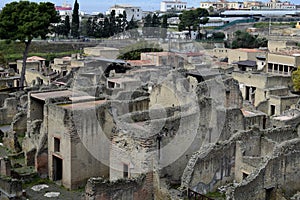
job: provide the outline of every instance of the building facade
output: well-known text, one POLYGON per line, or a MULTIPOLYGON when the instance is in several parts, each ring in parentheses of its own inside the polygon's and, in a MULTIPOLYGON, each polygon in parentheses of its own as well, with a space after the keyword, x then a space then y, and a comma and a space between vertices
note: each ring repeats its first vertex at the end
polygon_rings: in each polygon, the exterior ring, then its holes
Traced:
POLYGON ((117 4, 111 7, 110 7, 106 14, 110 14, 114 9, 116 15, 118 15, 123 14, 124 10, 126 12, 127 20, 128 21, 130 21, 132 19, 136 21, 138 21, 142 19, 142 15, 143 16, 141 7, 137 6, 130 5, 124 4, 117 4))
POLYGON ((170 1, 162 1, 160 4, 160 10, 161 12, 174 11, 179 11, 186 10, 187 8, 187 2, 185 2, 178 0, 173 0, 175 1, 168 0, 170 1))

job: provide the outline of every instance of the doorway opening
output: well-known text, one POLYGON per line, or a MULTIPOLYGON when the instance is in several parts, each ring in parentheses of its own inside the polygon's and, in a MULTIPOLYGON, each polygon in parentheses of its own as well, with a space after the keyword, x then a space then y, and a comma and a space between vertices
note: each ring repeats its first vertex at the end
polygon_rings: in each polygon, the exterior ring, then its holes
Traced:
POLYGON ((53 157, 53 181, 57 181, 62 180, 62 174, 63 166, 63 162, 61 158, 54 156, 53 157))

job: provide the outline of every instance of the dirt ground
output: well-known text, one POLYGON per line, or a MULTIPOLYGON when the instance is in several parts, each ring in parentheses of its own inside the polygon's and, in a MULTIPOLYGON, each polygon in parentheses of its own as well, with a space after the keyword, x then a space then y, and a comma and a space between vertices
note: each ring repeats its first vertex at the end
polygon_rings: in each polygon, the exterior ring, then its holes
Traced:
POLYGON ((26 188, 26 199, 33 200, 42 200, 47 199, 52 200, 83 200, 84 195, 84 191, 82 190, 70 191, 54 183, 47 183, 46 185, 50 186, 47 188, 45 188, 39 191, 35 191, 31 189, 31 187, 26 188), (57 197, 47 197, 43 196, 48 192, 58 192, 61 194, 57 197))

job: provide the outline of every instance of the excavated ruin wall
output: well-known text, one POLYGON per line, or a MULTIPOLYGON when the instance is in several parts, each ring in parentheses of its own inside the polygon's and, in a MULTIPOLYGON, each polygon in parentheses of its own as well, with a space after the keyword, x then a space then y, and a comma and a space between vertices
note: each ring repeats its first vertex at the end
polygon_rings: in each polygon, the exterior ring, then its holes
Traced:
POLYGON ((143 174, 138 177, 134 178, 126 179, 122 179, 115 181, 108 181, 101 178, 90 178, 87 183, 85 190, 85 200, 112 200, 117 199, 124 200, 128 199, 133 200, 139 200, 141 199, 146 200, 150 200, 154 199, 153 182, 153 173, 146 173, 148 174, 143 174))
POLYGON ((259 200, 265 200, 266 196, 273 197, 279 195, 276 193, 280 193, 287 197, 291 197, 300 190, 300 174, 299 170, 300 164, 300 139, 296 138, 282 143, 275 148, 273 156, 266 158, 265 162, 260 165, 255 172, 250 175, 239 185, 235 188, 233 193, 230 199, 237 200, 243 199, 248 200, 256 199, 259 200))
POLYGON ((9 98, 7 98, 5 99, 3 107, 0 108, 0 125, 4 125, 9 124, 11 123, 14 117, 18 112, 18 106, 19 102, 17 98, 13 97, 9 98))
MULTIPOLYGON (((216 190, 217 187, 221 186, 233 181, 238 174, 235 174, 236 167, 241 168, 244 166, 243 162, 247 163, 252 160, 254 162, 259 163, 260 157, 266 156, 271 154, 275 145, 275 141, 273 141, 266 136, 269 136, 279 141, 288 138, 295 138, 294 129, 291 127, 284 127, 286 128, 270 129, 266 131, 262 131, 256 128, 247 131, 239 132, 232 136, 229 140, 210 145, 202 149, 194 154, 189 161, 183 173, 181 181, 181 188, 190 188, 201 193, 205 193, 216 190)), ((248 166, 254 165, 251 162, 248 166)))

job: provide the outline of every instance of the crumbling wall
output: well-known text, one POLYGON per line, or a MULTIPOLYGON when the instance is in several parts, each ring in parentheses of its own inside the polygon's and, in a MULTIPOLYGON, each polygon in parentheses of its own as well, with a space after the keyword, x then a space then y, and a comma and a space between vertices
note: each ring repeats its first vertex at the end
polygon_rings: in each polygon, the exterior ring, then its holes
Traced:
POLYGON ((270 137, 279 141, 288 138, 295 138, 294 128, 288 127, 284 129, 272 129, 265 131, 254 127, 250 130, 242 131, 235 134, 229 139, 224 142, 220 141, 215 144, 211 144, 207 146, 203 146, 200 151, 194 153, 194 154, 190 159, 183 173, 181 181, 181 188, 190 188, 201 193, 206 193, 214 190, 219 186, 232 182, 235 178, 238 181, 242 181, 243 177, 243 173, 250 174, 261 162, 263 157, 271 155, 275 146, 276 142, 271 140, 266 136, 270 135, 270 137), (288 136, 285 135, 286 132, 288 136))
POLYGON ((6 98, 4 102, 4 104, 2 108, 0 108, 0 125, 10 124, 13 119, 13 118, 18 112, 18 108, 19 102, 17 98, 13 97, 9 98, 6 98))
POLYGON ((253 116, 246 116, 244 119, 245 129, 251 129, 252 126, 256 126, 260 128, 261 129, 262 129, 266 128, 267 124, 267 119, 265 115, 257 115, 253 116))
POLYGON ((238 200, 242 199, 247 200, 257 199, 258 200, 262 200, 269 199, 265 196, 271 197, 270 196, 278 195, 275 193, 281 193, 287 198, 291 197, 300 190, 300 177, 299 170, 300 164, 299 160, 300 154, 300 139, 296 138, 282 143, 277 146, 273 153, 272 157, 266 157, 264 162, 258 167, 256 171, 249 175, 244 181, 234 188, 233 193, 228 195, 228 199, 238 200))
POLYGON ((12 129, 17 135, 21 136, 25 136, 25 135, 27 128, 27 113, 24 111, 20 111, 22 112, 17 113, 13 119, 12 124, 11 122, 12 129))
POLYGON ((8 177, 4 176, 1 176, 0 179, 0 185, 1 197, 6 197, 10 199, 10 198, 14 199, 14 198, 18 199, 17 198, 22 196, 22 182, 20 180, 12 179, 8 177))
POLYGON ((278 143, 292 139, 297 138, 298 136, 297 129, 291 126, 283 126, 285 127, 281 127, 273 129, 266 129, 264 133, 266 137, 278 143))
POLYGON ((62 159, 62 184, 68 188, 75 189, 84 185, 89 177, 94 176, 99 176, 108 177, 108 165, 109 144, 109 140, 101 140, 103 137, 107 139, 99 123, 99 119, 97 119, 96 108, 72 109, 64 108, 63 104, 57 105, 51 103, 48 107, 48 119, 47 123, 48 131, 48 137, 47 142, 49 175, 50 179, 55 179, 53 163, 53 156, 62 159), (60 147, 59 151, 55 150, 55 138, 58 138, 60 142, 60 147))
POLYGON ((6 157, 0 157, 0 175, 3 176, 11 176, 11 164, 10 160, 6 157))
POLYGON ((87 183, 85 191, 85 200, 112 200, 116 199, 125 200, 129 199, 134 200, 139 200, 141 199, 146 200, 150 200, 154 199, 153 190, 153 173, 146 173, 148 174, 143 174, 138 177, 130 179, 120 179, 116 181, 111 182, 107 180, 100 178, 90 178, 87 183))
POLYGON ((35 162, 35 154, 32 154, 32 152, 36 153, 38 148, 39 148, 39 141, 41 136, 40 131, 42 124, 42 120, 35 120, 31 122, 27 128, 27 131, 22 144, 22 148, 25 154, 25 161, 26 165, 31 166, 33 166, 35 162))
POLYGON ((229 142, 221 145, 217 144, 208 146, 204 146, 201 150, 195 153, 190 160, 186 168, 182 177, 182 181, 181 188, 189 188, 200 193, 205 194, 216 189, 219 186, 233 181, 234 177, 235 150, 235 142, 229 142))
POLYGON ((9 98, 9 94, 7 93, 0 93, 0 107, 3 107, 4 105, 5 99, 9 98))

